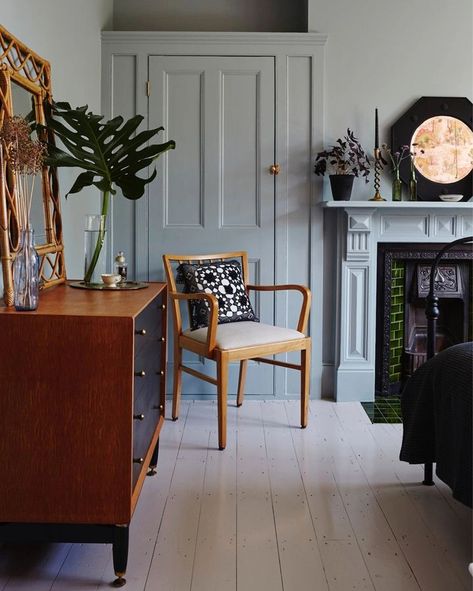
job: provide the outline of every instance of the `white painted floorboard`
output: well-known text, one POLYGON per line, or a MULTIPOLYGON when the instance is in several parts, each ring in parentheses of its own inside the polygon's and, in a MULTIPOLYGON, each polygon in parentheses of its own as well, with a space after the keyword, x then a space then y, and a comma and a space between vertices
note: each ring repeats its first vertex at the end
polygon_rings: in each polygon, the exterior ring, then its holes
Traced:
MULTIPOLYGON (((359 403, 311 402, 309 427, 302 431, 299 427, 299 402, 275 401, 262 402, 247 400, 239 410, 231 403, 228 409, 228 448, 221 453, 217 448, 217 417, 215 402, 183 403, 179 422, 166 421, 162 434, 158 474, 146 480, 130 530, 130 548, 126 590, 130 591, 468 591, 473 585, 466 566, 472 559, 471 510, 453 500, 448 488, 438 481, 435 487, 422 487, 422 466, 410 466, 398 460, 402 431, 402 425, 372 425, 359 403)), ((65 544, 0 546, 0 591, 84 591, 109 589, 114 576, 109 545, 65 544)))

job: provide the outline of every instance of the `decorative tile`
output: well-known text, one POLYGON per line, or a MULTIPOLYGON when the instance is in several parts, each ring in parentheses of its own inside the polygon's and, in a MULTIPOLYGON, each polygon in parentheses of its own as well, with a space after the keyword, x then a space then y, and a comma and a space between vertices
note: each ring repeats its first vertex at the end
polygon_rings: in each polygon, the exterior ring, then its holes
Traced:
POLYGON ((382 397, 376 398, 374 402, 362 402, 361 404, 370 419, 371 423, 380 423, 397 424, 402 423, 402 419, 400 398, 396 396, 389 397, 382 397))

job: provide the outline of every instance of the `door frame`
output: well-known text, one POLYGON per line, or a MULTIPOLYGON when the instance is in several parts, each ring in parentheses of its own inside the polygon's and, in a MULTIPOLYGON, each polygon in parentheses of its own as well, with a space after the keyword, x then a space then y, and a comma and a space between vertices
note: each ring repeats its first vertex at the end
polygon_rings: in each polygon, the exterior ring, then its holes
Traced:
MULTIPOLYGON (((148 56, 153 55, 226 56, 270 56, 275 58, 275 161, 281 163, 281 172, 277 178, 275 194, 275 282, 281 284, 288 283, 289 270, 288 237, 290 207, 290 196, 288 192, 287 164, 289 148, 288 125, 288 92, 291 58, 308 58, 310 73, 310 130, 311 140, 309 161, 313 163, 315 155, 324 146, 324 53, 327 36, 319 33, 247 33, 103 31, 102 38, 102 108, 105 116, 110 117, 113 112, 113 69, 115 56, 129 56, 135 60, 135 108, 137 113, 148 114, 147 82, 148 78, 148 56)), ((320 398, 322 381, 323 275, 323 215, 318 203, 322 201, 322 185, 311 173, 309 195, 310 226, 309 243, 310 254, 308 274, 310 287, 314 294, 309 329, 313 340, 312 353, 311 394, 313 398, 320 398)), ((135 225, 134 264, 137 279, 147 280, 149 267, 148 198, 147 194, 135 203, 132 221, 135 225)), ((281 291, 275 300, 275 323, 281 326, 287 326, 288 296, 281 291)), ((275 378, 275 393, 286 392, 287 370, 276 367, 275 378)), ((112 227, 110 245, 110 259, 114 253, 112 227)))

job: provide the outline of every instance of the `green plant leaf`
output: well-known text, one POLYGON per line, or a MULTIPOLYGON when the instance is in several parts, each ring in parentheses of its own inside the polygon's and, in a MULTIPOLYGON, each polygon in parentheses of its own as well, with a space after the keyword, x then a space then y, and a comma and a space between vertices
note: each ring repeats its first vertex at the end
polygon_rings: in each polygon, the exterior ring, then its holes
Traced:
POLYGON ((50 113, 47 113, 47 125, 61 141, 64 149, 50 144, 46 161, 49 166, 62 167, 78 167, 86 171, 79 174, 68 193, 76 193, 88 186, 96 186, 100 191, 115 194, 114 184, 122 190, 124 197, 134 200, 139 198, 144 194, 145 186, 157 176, 154 169, 150 176, 145 178, 137 176, 138 172, 150 166, 163 153, 176 147, 173 140, 160 144, 147 144, 150 140, 164 129, 160 127, 135 133, 143 120, 142 115, 137 115, 125 122, 123 118, 119 116, 107 121, 101 116, 88 111, 88 106, 73 108, 66 102, 52 103, 50 113))

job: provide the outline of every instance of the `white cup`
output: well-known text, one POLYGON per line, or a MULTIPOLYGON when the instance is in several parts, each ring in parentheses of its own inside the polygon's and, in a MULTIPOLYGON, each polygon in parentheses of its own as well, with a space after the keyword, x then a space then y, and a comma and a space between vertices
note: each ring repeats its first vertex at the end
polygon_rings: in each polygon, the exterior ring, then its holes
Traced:
POLYGON ((119 283, 122 279, 121 275, 117 274, 102 274, 101 276, 103 283, 109 287, 115 287, 117 283, 119 283))

